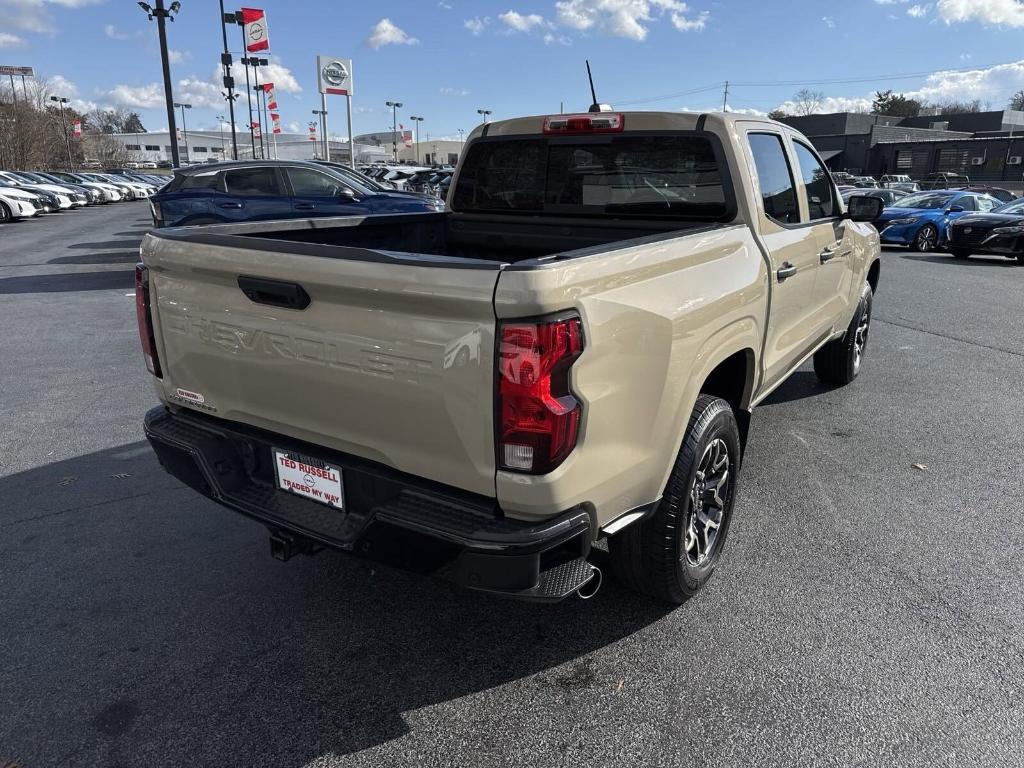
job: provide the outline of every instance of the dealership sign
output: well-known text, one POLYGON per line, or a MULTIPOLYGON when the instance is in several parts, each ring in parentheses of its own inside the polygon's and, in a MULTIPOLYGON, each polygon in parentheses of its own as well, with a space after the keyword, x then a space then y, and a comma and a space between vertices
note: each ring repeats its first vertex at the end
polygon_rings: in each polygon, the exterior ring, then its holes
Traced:
POLYGON ((34 77, 34 71, 33 67, 7 66, 0 66, 0 75, 7 76, 34 77))
POLYGON ((317 56, 317 63, 319 92, 324 94, 353 96, 353 86, 352 60, 326 56, 317 56))

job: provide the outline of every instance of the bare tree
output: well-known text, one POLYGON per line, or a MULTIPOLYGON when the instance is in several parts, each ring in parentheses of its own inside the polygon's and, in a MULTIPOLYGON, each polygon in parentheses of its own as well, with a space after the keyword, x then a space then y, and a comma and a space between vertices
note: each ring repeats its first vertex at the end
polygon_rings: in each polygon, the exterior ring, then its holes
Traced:
POLYGON ((1024 90, 1018 90, 1010 99, 1008 105, 1008 109, 1013 110, 1024 111, 1024 90))
POLYGON ((797 92, 793 98, 794 110, 797 115, 804 116, 813 114, 819 111, 824 102, 826 97, 824 93, 820 91, 815 91, 805 88, 797 92))

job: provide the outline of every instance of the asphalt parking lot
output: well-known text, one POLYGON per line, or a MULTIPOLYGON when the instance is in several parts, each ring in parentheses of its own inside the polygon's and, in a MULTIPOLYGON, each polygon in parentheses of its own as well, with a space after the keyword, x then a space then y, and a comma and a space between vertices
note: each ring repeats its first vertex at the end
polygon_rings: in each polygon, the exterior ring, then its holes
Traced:
POLYGON ((808 368, 799 372, 755 413, 736 514, 722 566, 706 590, 680 609, 669 610, 608 583, 594 600, 539 607, 480 596, 329 553, 282 563, 271 560, 264 528, 200 498, 163 473, 142 437, 141 416, 156 402, 139 351, 134 314, 132 266, 150 218, 145 203, 127 203, 3 226, 0 238, 0 756, 36 766, 577 766, 1008 766, 1024 764, 1024 406, 1024 269, 1010 260, 885 252, 865 370, 851 387, 822 389, 808 368))

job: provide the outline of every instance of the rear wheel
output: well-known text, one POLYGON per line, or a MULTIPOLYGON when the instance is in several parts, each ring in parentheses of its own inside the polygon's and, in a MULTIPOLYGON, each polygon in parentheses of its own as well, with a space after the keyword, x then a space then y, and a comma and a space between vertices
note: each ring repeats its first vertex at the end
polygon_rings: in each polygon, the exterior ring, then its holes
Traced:
POLYGON ((853 381, 859 373, 866 348, 870 326, 872 302, 873 297, 870 285, 866 283, 853 318, 847 331, 843 337, 830 342, 814 354, 814 370, 819 379, 830 384, 845 385, 853 381))
POLYGON ((679 604, 691 597, 709 580, 720 558, 731 521, 741 457, 739 431, 732 407, 722 399, 703 394, 698 398, 689 420, 686 434, 668 481, 664 495, 652 517, 631 526, 610 538, 609 549, 614 572, 622 582, 634 590, 667 602, 679 604))
POLYGON ((972 253, 968 250, 962 249, 957 249, 955 248, 950 251, 954 257, 958 259, 968 259, 972 253))
POLYGON ((934 250, 938 241, 938 232, 935 226, 931 224, 926 224, 920 228, 911 245, 911 249, 918 252, 926 253, 934 250))
POLYGON ((0 224, 9 222, 13 219, 12 213, 9 207, 4 202, 0 202, 0 224))

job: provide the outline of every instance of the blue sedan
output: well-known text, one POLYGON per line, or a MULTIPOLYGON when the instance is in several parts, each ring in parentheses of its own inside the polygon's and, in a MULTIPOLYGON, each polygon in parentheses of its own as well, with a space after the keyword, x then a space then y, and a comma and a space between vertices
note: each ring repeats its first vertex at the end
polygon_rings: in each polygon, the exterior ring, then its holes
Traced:
POLYGON ((983 193, 959 190, 930 190, 912 194, 902 198, 892 207, 887 207, 875 225, 879 229, 881 242, 888 245, 907 245, 913 251, 928 252, 944 245, 947 237, 947 228, 950 223, 966 213, 990 211, 1001 204, 997 199, 983 193))
POLYGON ((151 197, 154 226, 165 227, 278 219, 336 216, 359 216, 419 212, 436 212, 444 209, 444 203, 431 196, 384 189, 354 172, 302 161, 250 161, 194 166, 177 170, 173 180, 151 197))

